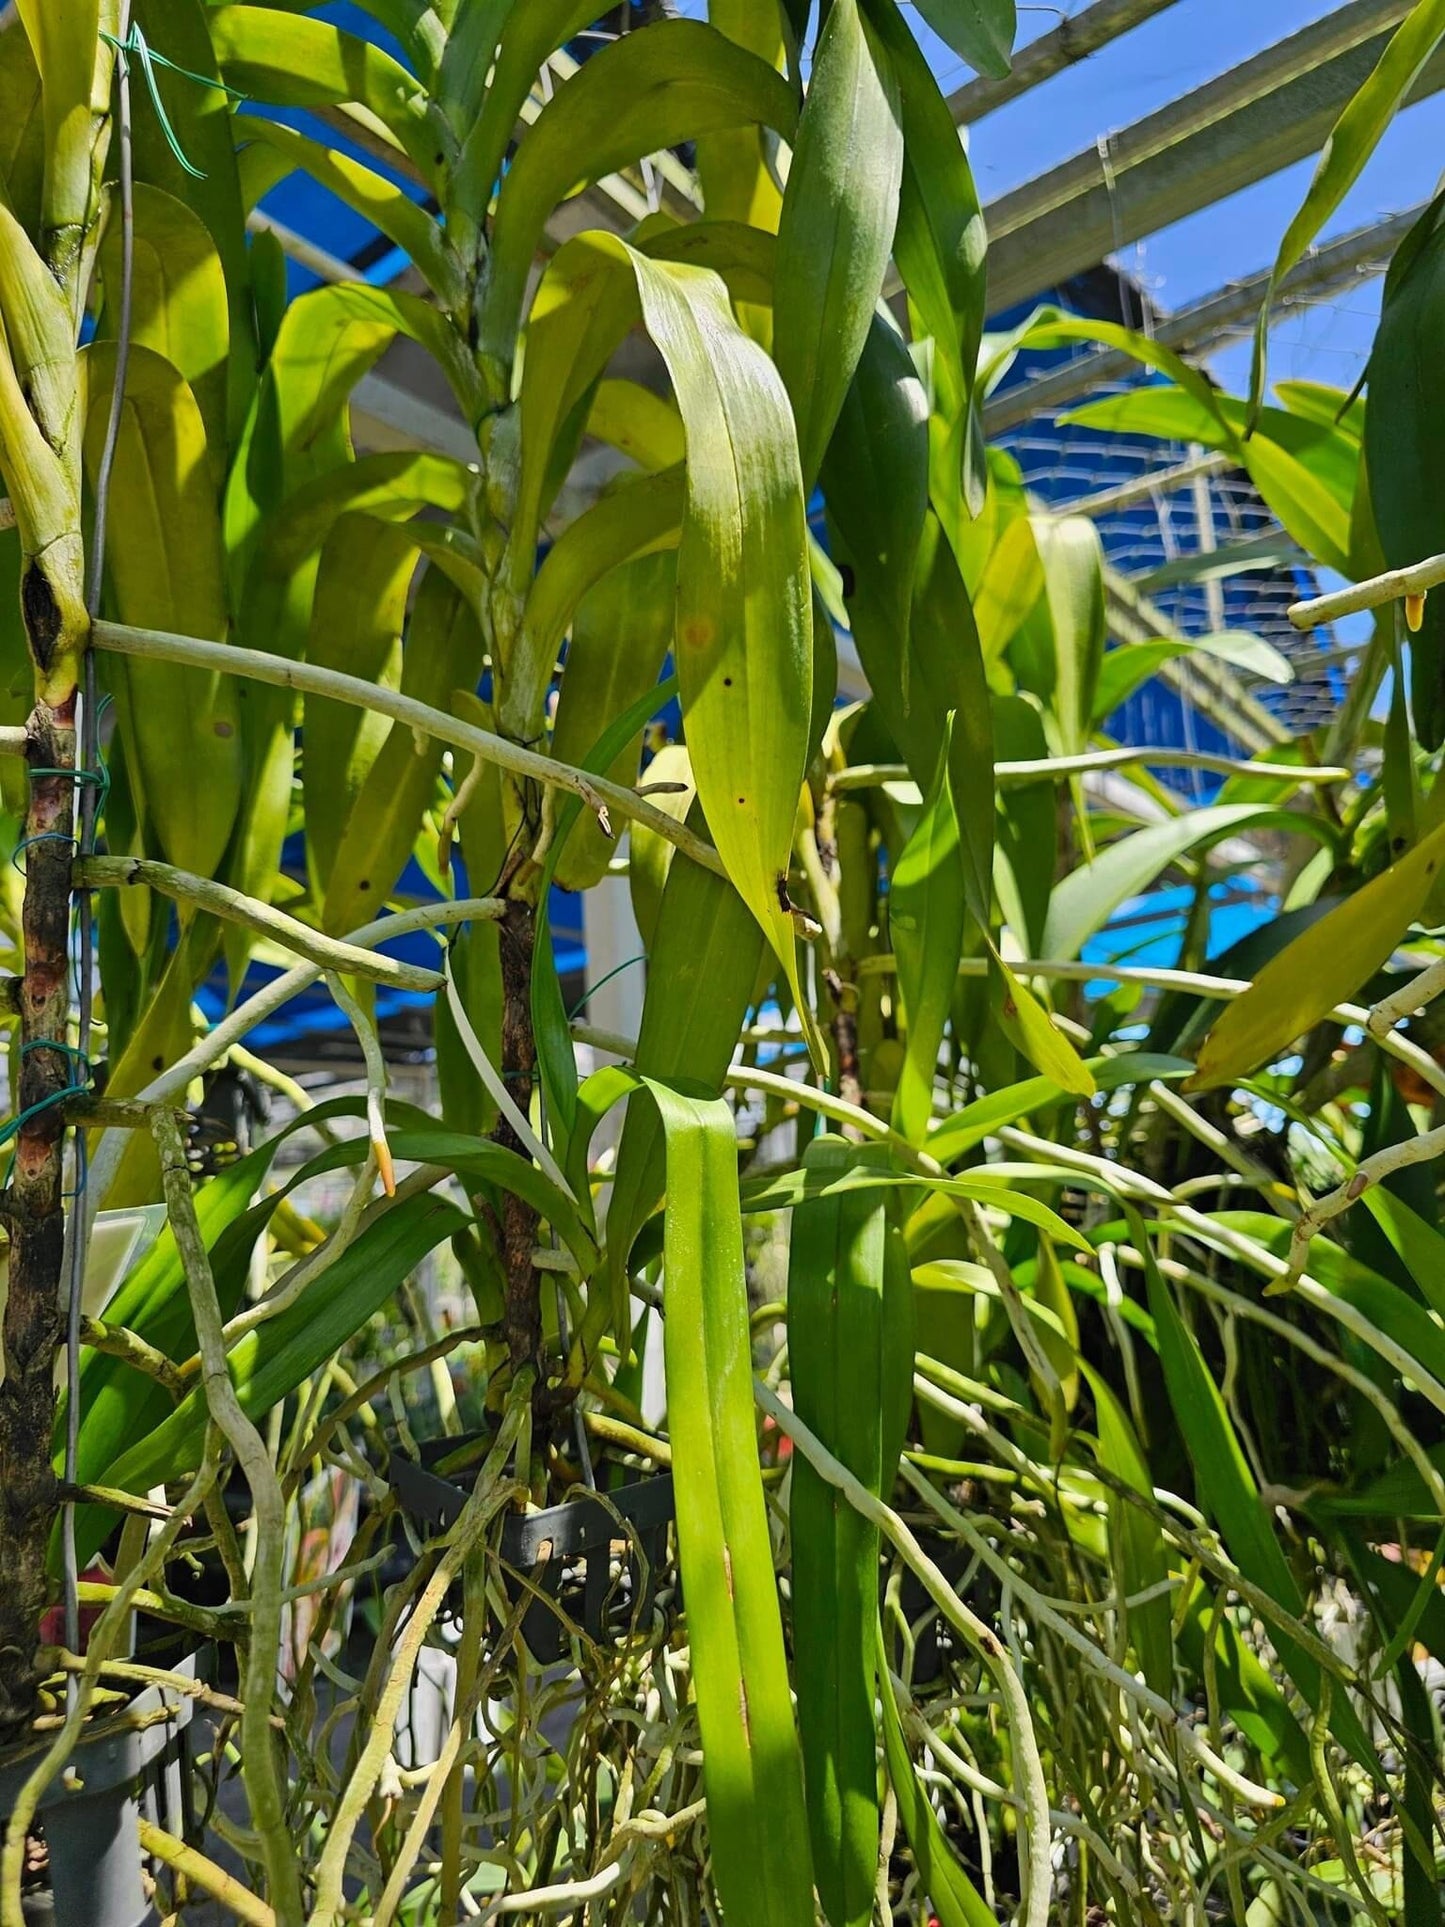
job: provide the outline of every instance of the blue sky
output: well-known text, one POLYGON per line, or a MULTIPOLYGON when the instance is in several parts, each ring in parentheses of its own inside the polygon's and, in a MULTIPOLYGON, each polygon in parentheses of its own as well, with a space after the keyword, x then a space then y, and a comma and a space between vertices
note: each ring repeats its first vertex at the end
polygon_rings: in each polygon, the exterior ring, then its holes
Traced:
MULTIPOLYGON (((1092 58, 981 122, 971 133, 971 156, 985 203, 1094 144, 1102 133, 1118 130, 1334 10, 1339 0, 1181 0, 1092 58)), ((1283 231, 1306 191, 1313 162, 1290 169, 1153 237, 1121 257, 1166 308, 1178 307, 1270 264, 1283 231)), ((1445 99, 1445 94, 1408 110, 1394 126, 1327 232, 1335 235, 1429 199, 1445 166, 1445 99)), ((1359 376, 1378 314, 1379 283, 1367 283, 1324 305, 1283 321, 1275 331, 1271 368, 1277 376, 1309 377, 1347 387, 1359 376)), ((1020 6, 1020 42, 1028 41, 1084 8, 1088 0, 1061 0, 1060 6, 1020 6)), ((967 81, 970 72, 913 14, 913 24, 945 89, 967 81)), ((1215 358, 1215 374, 1237 389, 1246 376, 1247 351, 1235 348, 1215 358)), ((705 15, 707 0, 681 0, 681 11, 705 15)))
MULTIPOLYGON (((972 134, 971 153, 984 202, 1093 144, 1100 134, 1123 127, 1333 10, 1334 0, 1181 0, 1077 68, 982 121, 972 134)), ((1307 161, 1126 250, 1122 263, 1135 269, 1163 307, 1176 308, 1269 264, 1280 237, 1306 191, 1314 164, 1307 161)), ((1445 95, 1414 106, 1399 118, 1327 232, 1340 233, 1430 198, 1445 164, 1445 95)), ((1273 373, 1351 385, 1367 353, 1378 311, 1379 283, 1361 286, 1277 328, 1271 363, 1273 373)), ((1021 40, 1048 30, 1060 17, 1058 8, 1029 8, 1020 12, 1021 40)), ((935 70, 952 86, 968 76, 947 49, 931 42, 935 70)), ((1236 387, 1243 376, 1244 352, 1235 349, 1217 358, 1216 373, 1236 387)), ((1073 0, 1064 11, 1080 12, 1085 0, 1073 0)))

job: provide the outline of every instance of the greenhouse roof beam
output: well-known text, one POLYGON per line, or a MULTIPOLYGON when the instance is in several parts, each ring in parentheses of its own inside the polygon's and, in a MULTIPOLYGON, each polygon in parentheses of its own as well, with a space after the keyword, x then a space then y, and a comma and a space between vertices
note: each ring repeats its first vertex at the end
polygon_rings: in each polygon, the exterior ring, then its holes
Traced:
POLYGON ((1093 4, 1016 52, 1010 74, 998 80, 977 79, 950 95, 949 105, 956 123, 962 125, 976 122, 1094 54, 1130 30, 1177 3, 1177 0, 1096 0, 1093 4))
MULTIPOLYGON (((1375 66, 1392 30, 1410 12, 1411 0, 1353 0, 1251 59, 992 203, 985 211, 990 240, 989 279, 991 303, 997 311, 1057 286, 1128 245, 1175 223, 1320 150, 1340 112, 1375 66)), ((1429 63, 1409 99, 1420 100, 1445 86, 1444 48, 1429 63)))
MULTIPOLYGON (((1254 754, 1289 741, 1291 733, 1245 688, 1229 664, 1200 651, 1160 665, 1160 675, 1230 738, 1254 754)), ((1106 564, 1104 574, 1107 613, 1111 634, 1123 644, 1178 638, 1179 631, 1147 596, 1140 593, 1128 579, 1106 564)))
MULTIPOLYGON (((1401 240, 1424 210, 1416 206, 1311 251, 1283 283, 1275 304, 1277 313, 1316 300, 1384 270, 1401 240)), ((1137 363, 1125 353, 1111 351, 1083 356, 995 396, 985 405, 984 422, 990 434, 1019 425, 1042 410, 1057 408, 1105 385, 1125 379, 1137 370, 1137 363)), ((1155 340, 1178 353, 1199 352, 1228 336, 1251 332, 1268 288, 1271 272, 1266 269, 1169 315, 1160 315, 1152 332, 1155 340)))
POLYGON ((1119 485, 1079 499, 1058 504, 1058 512, 1093 519, 1099 519, 1183 488, 1193 482, 1227 472, 1236 465, 1227 454, 1209 451, 1170 468, 1146 472, 1119 485))

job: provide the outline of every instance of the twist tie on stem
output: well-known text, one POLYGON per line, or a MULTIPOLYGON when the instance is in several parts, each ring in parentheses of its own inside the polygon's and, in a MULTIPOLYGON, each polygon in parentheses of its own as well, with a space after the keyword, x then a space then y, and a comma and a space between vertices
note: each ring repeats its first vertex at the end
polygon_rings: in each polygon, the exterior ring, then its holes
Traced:
POLYGON ((12 853, 11 860, 12 866, 24 877, 25 872, 18 860, 23 852, 33 845, 48 841, 62 841, 70 844, 75 852, 79 850, 78 839, 71 833, 56 831, 48 831, 39 833, 21 840, 12 853))
POLYGON ((28 773, 32 777, 69 778, 73 783, 91 785, 96 791, 95 818, 97 822, 104 812, 111 788, 111 776, 108 764, 102 756, 96 769, 77 767, 68 769, 46 766, 32 767, 28 773))
POLYGON ((35 1051, 43 1049, 52 1050, 63 1054, 73 1063, 83 1066, 83 1074, 87 1080, 92 1076, 92 1069, 89 1058, 75 1046, 57 1039, 41 1038, 27 1041, 21 1044, 20 1053, 22 1059, 35 1051))
POLYGON ((89 1095, 92 1087, 88 1077, 86 1083, 73 1082, 50 1094, 24 1110, 0 1127, 0 1147, 8 1143, 35 1117, 76 1096, 89 1095))
POLYGON ((247 100, 245 94, 221 81, 182 67, 150 47, 138 22, 133 22, 124 41, 102 29, 99 37, 114 49, 120 61, 128 67, 129 56, 133 55, 139 60, 154 110, 162 132, 178 164, 195 180, 206 179, 204 171, 193 165, 184 152, 172 125, 160 93, 154 67, 159 65, 199 86, 221 92, 238 101, 247 100))

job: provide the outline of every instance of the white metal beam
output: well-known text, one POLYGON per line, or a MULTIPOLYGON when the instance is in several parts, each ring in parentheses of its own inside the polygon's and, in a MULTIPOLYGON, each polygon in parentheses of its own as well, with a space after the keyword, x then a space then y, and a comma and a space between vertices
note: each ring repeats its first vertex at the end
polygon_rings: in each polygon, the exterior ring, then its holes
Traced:
POLYGON ((957 124, 972 124, 1089 57, 1125 33, 1175 4, 1177 0, 1097 0, 1015 53, 1010 75, 999 80, 977 79, 951 95, 948 103, 957 124))
POLYGON ((357 436, 373 451, 412 448, 442 453, 470 466, 478 463, 478 446, 458 414, 440 406, 375 373, 368 373, 357 383, 351 398, 352 423, 357 436))
MULTIPOLYGON (((1313 250, 1283 282, 1274 310, 1279 315, 1384 272, 1401 240, 1424 210, 1417 206, 1313 250)), ((1138 364, 1126 354, 1110 351, 1080 357, 992 397, 983 408, 986 432, 995 434, 1137 372, 1138 364)), ((1267 268, 1174 313, 1158 316, 1150 332, 1159 343, 1181 353, 1199 352, 1223 339, 1252 332, 1271 277, 1267 268)))
MULTIPOLYGON (((1393 30, 1411 9, 1411 0, 1351 0, 1268 50, 992 203, 984 212, 990 238, 988 273, 991 305, 998 311, 1055 286, 1116 252, 1320 150, 1340 112, 1373 69, 1393 30)), ((1445 87, 1445 49, 1434 56, 1410 97, 1418 100, 1445 87)))

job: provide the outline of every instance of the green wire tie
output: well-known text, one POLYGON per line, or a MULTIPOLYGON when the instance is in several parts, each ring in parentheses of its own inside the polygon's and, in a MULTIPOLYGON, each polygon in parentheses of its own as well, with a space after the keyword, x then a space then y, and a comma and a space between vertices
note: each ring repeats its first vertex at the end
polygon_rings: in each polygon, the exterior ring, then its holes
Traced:
POLYGON ((111 775, 108 766, 103 757, 95 770, 83 768, 64 769, 56 767, 37 766, 30 769, 29 776, 37 777, 68 778, 77 784, 93 785, 97 791, 95 815, 97 822, 103 814, 111 789, 111 775))
POLYGON ((248 98, 245 94, 221 81, 184 68, 150 47, 138 22, 132 22, 125 41, 102 29, 99 37, 112 47, 124 65, 133 53, 139 61, 157 119, 171 152, 184 171, 197 181, 207 179, 204 171, 193 165, 184 152, 172 125, 160 93, 154 67, 160 65, 200 86, 222 92, 239 102, 248 98))
POLYGON ((91 1086, 89 1081, 83 1083, 71 1083, 26 1109, 0 1127, 0 1146, 7 1144, 36 1116, 75 1096, 90 1094, 91 1086))
POLYGON ((61 1053, 74 1063, 82 1064, 87 1080, 91 1075, 90 1059, 78 1047, 56 1039, 40 1038, 22 1043, 20 1053, 22 1059, 37 1050, 46 1049, 61 1053))
POLYGON ((45 841, 55 840, 69 842, 77 852, 79 848, 78 839, 72 834, 56 831, 39 833, 23 839, 16 847, 11 856, 12 867, 23 877, 26 873, 18 861, 23 851, 35 844, 45 841))

